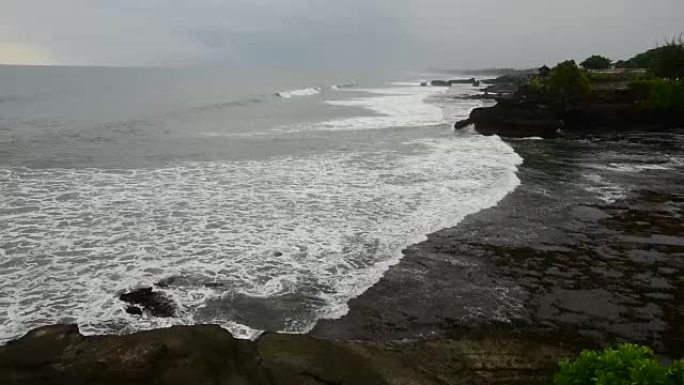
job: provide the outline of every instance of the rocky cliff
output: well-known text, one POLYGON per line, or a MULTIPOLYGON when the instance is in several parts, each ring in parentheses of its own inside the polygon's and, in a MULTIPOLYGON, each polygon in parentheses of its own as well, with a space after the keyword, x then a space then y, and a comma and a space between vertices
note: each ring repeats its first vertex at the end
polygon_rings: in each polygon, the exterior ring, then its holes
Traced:
POLYGON ((347 384, 351 385, 394 384, 547 384, 555 366, 555 361, 569 353, 565 349, 493 334, 447 339, 377 343, 352 341, 340 342, 301 335, 265 334, 255 341, 238 340, 217 326, 198 326, 174 327, 122 336, 82 336, 76 325, 57 325, 35 329, 23 337, 0 348, 0 384, 194 384, 268 385, 283 384, 347 384))
POLYGON ((661 130, 684 126, 684 112, 671 110, 655 110, 646 108, 639 102, 638 95, 628 89, 604 89, 595 91, 586 97, 575 100, 569 105, 561 107, 554 100, 529 94, 523 91, 497 98, 498 104, 492 107, 474 109, 467 120, 456 123, 455 128, 459 129, 472 124, 477 131, 485 135, 499 135, 505 137, 533 137, 552 138, 563 135, 576 135, 611 132, 661 130))

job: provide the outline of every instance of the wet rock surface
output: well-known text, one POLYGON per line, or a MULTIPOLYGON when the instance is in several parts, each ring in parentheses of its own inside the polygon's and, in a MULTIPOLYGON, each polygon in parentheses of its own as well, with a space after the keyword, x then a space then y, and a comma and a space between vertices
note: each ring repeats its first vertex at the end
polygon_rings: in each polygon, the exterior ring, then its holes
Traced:
POLYGON ((155 317, 169 318, 175 316, 177 306, 172 300, 160 292, 156 292, 150 287, 146 287, 133 290, 119 295, 119 300, 129 304, 125 309, 128 314, 137 315, 141 315, 146 312, 155 317))
POLYGON ((515 335, 521 333, 551 344, 563 341, 578 348, 607 345, 621 340, 647 344, 664 354, 679 358, 684 353, 684 184, 684 136, 681 130, 660 134, 631 134, 583 139, 521 140, 510 142, 525 161, 519 172, 522 185, 495 207, 471 216, 456 227, 430 235, 428 241, 408 248, 402 261, 390 269, 379 283, 349 304, 350 312, 340 320, 320 321, 312 335, 339 339, 388 340, 433 336, 453 336, 493 327, 515 335))
POLYGON ((352 385, 395 384, 545 384, 557 358, 568 354, 564 349, 492 334, 486 337, 431 340, 415 342, 395 342, 384 344, 368 342, 339 342, 298 335, 265 334, 256 341, 236 340, 226 331, 216 326, 173 327, 123 336, 84 337, 73 324, 37 328, 24 337, 0 348, 0 384, 229 384, 233 385, 346 384, 352 385))
POLYGON ((470 115, 469 121, 475 125, 477 131, 484 135, 498 135, 513 138, 531 137, 554 138, 559 136, 558 131, 564 127, 564 121, 559 118, 556 113, 547 108, 511 105, 508 103, 500 102, 495 106, 491 107, 477 108, 472 111, 470 115))

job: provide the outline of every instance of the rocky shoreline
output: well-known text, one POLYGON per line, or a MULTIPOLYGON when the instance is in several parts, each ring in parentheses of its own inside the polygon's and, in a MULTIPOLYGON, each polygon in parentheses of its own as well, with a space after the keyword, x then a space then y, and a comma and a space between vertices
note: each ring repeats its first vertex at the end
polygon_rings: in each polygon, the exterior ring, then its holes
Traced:
POLYGON ((350 303, 350 313, 340 320, 320 322, 311 334, 334 339, 388 340, 418 337, 449 337, 490 330, 509 335, 520 335, 551 346, 563 346, 571 351, 600 347, 623 341, 638 342, 652 347, 660 354, 673 358, 684 356, 684 192, 680 182, 684 177, 682 163, 668 164, 668 159, 682 160, 684 155, 684 134, 679 130, 663 134, 639 133, 599 136, 588 139, 526 140, 509 142, 526 161, 519 172, 522 185, 494 207, 467 218, 456 227, 432 234, 427 241, 409 248, 400 264, 392 268, 378 284, 350 303), (646 160, 643 156, 652 152, 661 154, 658 158, 646 160))
POLYGON ((405 250, 405 258, 390 270, 379 283, 349 304, 350 312, 342 319, 321 321, 309 335, 283 335, 267 333, 253 342, 233 339, 228 332, 214 326, 175 327, 123 336, 81 336, 76 326, 63 325, 37 329, 0 349, 0 384, 122 384, 186 384, 548 384, 558 360, 586 348, 596 348, 620 341, 639 342, 653 347, 662 356, 674 358, 684 355, 684 186, 684 169, 681 164, 665 167, 666 159, 684 159, 684 131, 667 134, 636 134, 575 139, 509 141, 525 161, 518 174, 523 184, 495 207, 466 218, 459 226, 432 234, 427 241, 405 250), (600 200, 578 182, 597 165, 631 161, 649 171, 620 173, 609 169, 605 175, 617 174, 628 193, 611 201, 600 200), (633 157, 657 150, 664 156, 646 163, 633 157), (615 159, 618 148, 624 158, 615 159))

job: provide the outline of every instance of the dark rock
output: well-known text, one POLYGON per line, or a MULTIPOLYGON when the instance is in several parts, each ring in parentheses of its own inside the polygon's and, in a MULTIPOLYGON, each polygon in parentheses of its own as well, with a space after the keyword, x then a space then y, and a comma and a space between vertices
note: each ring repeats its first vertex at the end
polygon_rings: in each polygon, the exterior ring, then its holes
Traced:
POLYGON ((496 83, 485 88, 486 92, 498 94, 513 94, 519 91, 519 85, 515 83, 496 83))
POLYGON ((421 85, 423 87, 425 87, 429 85, 428 82, 421 82, 420 86, 421 85))
POLYGON ((481 83, 479 80, 473 79, 472 84, 474 87, 478 87, 482 84, 481 83))
MULTIPOLYGON (((684 126, 684 114, 676 111, 658 111, 645 109, 633 101, 637 98, 632 91, 619 89, 605 90, 596 90, 586 97, 569 101, 566 107, 562 107, 557 100, 543 95, 537 95, 522 89, 518 91, 500 94, 496 98, 498 104, 493 107, 473 109, 469 118, 475 125, 477 131, 486 135, 495 134, 507 137, 524 137, 537 136, 545 138, 552 138, 559 135, 558 130, 577 135, 607 132, 623 132, 628 130, 649 131, 680 127, 684 126)), ((485 92, 503 91, 503 89, 492 89, 488 87, 485 92)))
POLYGON ((137 306, 130 305, 125 308, 126 313, 133 315, 142 315, 143 313, 142 309, 141 308, 137 306))
POLYGON ((497 94, 509 95, 517 93, 520 89, 520 85, 526 83, 529 78, 529 74, 519 74, 515 75, 506 75, 493 79, 485 79, 480 82, 489 86, 485 88, 485 92, 497 94))
POLYGON ((41 328, 0 349, 0 384, 153 384, 263 384, 253 348, 250 343, 236 340, 228 333, 217 326, 176 327, 124 336, 85 337, 79 334, 75 325, 76 331, 65 336, 59 327, 47 327, 41 328))
POLYGON ((200 275, 177 275, 167 277, 157 282, 155 286, 166 289, 171 288, 195 288, 199 287, 220 288, 229 286, 229 282, 217 281, 215 277, 212 277, 200 275))
POLYGON ((279 257, 283 256, 283 253, 281 252, 275 252, 274 255, 275 257, 279 257))
POLYGON ((449 82, 442 80, 432 80, 430 84, 431 84, 431 86, 447 87, 450 85, 449 82))
POLYGON ((557 118, 556 114, 552 110, 541 108, 529 108, 509 106, 505 104, 500 103, 496 106, 488 108, 477 108, 472 111, 469 120, 474 124, 477 131, 484 135, 497 135, 505 137, 532 137, 553 138, 559 136, 559 131, 563 126, 563 121, 557 118))
POLYGON ((118 299, 131 305, 137 305, 154 316, 163 318, 174 317, 176 312, 176 306, 173 301, 161 293, 152 291, 154 290, 150 287, 134 290, 120 295, 118 299))
POLYGON ((328 384, 351 385, 417 384, 434 385, 447 383, 470 384, 493 384, 504 378, 506 384, 548 384, 557 360, 568 355, 565 349, 491 334, 451 339, 381 343, 325 340, 302 335, 265 334, 256 341, 238 340, 217 326, 179 326, 121 336, 82 336, 75 325, 41 327, 0 349, 0 385, 63 384, 73 385, 90 384, 146 384, 171 385, 192 384, 263 385, 328 384))
POLYGON ((476 82, 477 80, 474 78, 471 78, 467 79, 453 79, 448 81, 449 86, 450 85, 457 84, 472 84, 476 82))
POLYGON ((519 75, 505 75, 492 79, 485 79, 481 81, 485 84, 518 84, 524 81, 529 78, 529 74, 523 74, 519 75))
POLYGON ((485 91, 485 92, 479 94, 469 95, 461 95, 453 98, 457 99, 476 100, 496 100, 496 98, 500 98, 500 96, 495 94, 491 94, 485 91))
POLYGON ((454 129, 462 129, 472 125, 472 121, 470 119, 466 119, 456 122, 454 125, 454 129))

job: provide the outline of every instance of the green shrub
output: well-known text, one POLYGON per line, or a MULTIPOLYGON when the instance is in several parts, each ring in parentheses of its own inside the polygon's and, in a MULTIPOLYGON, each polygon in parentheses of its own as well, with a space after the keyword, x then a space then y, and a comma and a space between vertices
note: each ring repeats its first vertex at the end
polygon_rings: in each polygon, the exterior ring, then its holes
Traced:
POLYGON ((560 63, 550 71, 550 75, 547 81, 547 91, 552 95, 558 98, 564 109, 570 100, 587 95, 591 90, 590 82, 584 72, 578 68, 574 60, 569 60, 560 63))
POLYGON ((634 70, 625 70, 612 72, 587 72, 586 75, 592 84, 602 84, 619 83, 653 79, 653 76, 645 72, 634 70))
POLYGON ((546 83, 544 79, 539 77, 534 77, 529 80, 529 81, 527 85, 528 89, 528 91, 534 94, 544 94, 546 91, 546 83))
POLYGON ((612 61, 611 59, 598 55, 594 55, 584 60, 580 65, 584 68, 590 70, 596 70, 607 69, 611 67, 612 61))
POLYGON ((669 366, 663 365, 655 359, 653 352, 647 347, 631 344, 622 344, 614 348, 607 348, 601 352, 584 350, 576 360, 564 360, 559 363, 559 370, 554 377, 554 385, 684 385, 684 360, 679 360, 669 366))
POLYGON ((663 46, 658 48, 658 54, 653 57, 649 63, 648 68, 650 73, 657 77, 671 79, 680 79, 684 78, 684 43, 681 37, 677 40, 674 39, 663 46))
POLYGON ((655 110, 671 110, 684 111, 684 79, 679 81, 658 79, 659 80, 647 80, 637 81, 630 83, 630 88, 634 91, 637 96, 638 100, 644 108, 655 110))

